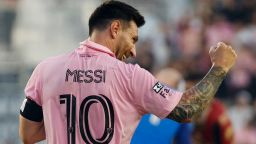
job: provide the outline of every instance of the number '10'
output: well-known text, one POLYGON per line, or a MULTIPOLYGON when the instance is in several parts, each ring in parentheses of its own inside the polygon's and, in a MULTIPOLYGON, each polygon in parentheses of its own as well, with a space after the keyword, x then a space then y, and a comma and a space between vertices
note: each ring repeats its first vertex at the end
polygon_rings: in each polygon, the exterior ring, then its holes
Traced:
MULTIPOLYGON (((85 143, 101 144, 103 143, 105 144, 110 142, 113 137, 114 129, 114 112, 113 107, 111 102, 106 96, 102 95, 90 95, 92 96, 87 96, 82 102, 80 106, 79 113, 79 127, 81 136, 85 143), (88 114, 89 116, 89 110, 92 104, 94 104, 95 103, 100 103, 102 106, 104 111, 105 119, 105 126, 104 131, 102 137, 97 139, 93 137, 90 131, 88 114)), ((65 95, 60 95, 60 104, 66 104, 67 125, 67 138, 68 144, 75 144, 76 134, 76 97, 73 95, 67 94, 63 94, 65 95)))

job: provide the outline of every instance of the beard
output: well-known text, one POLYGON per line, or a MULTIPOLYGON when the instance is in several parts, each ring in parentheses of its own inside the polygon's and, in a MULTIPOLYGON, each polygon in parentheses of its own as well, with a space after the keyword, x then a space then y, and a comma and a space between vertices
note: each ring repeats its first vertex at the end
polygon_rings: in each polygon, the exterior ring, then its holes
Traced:
POLYGON ((122 61, 123 61, 128 58, 130 57, 130 52, 128 51, 121 51, 120 48, 116 51, 116 55, 117 59, 118 59, 122 61))
POLYGON ((123 61, 128 58, 125 54, 121 55, 118 55, 117 58, 118 59, 122 61, 123 61))

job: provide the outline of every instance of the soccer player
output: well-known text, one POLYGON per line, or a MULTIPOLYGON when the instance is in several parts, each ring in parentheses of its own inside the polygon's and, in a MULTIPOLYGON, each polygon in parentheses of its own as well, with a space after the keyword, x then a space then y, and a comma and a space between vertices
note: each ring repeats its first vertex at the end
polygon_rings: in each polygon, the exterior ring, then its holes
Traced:
POLYGON ((89 20, 89 38, 81 43, 80 47, 70 53, 46 59, 39 64, 35 69, 29 80, 25 89, 25 93, 26 97, 20 109, 20 126, 19 131, 21 139, 25 143, 34 143, 46 139, 48 144, 72 144, 91 143, 95 144, 100 143, 123 144, 129 143, 136 127, 142 116, 147 113, 151 113, 161 118, 168 118, 180 122, 189 122, 204 110, 205 107, 209 104, 222 81, 229 70, 233 65, 236 58, 236 54, 232 47, 220 42, 217 46, 210 49, 210 55, 212 62, 212 67, 203 79, 196 85, 183 93, 172 89, 159 82, 150 73, 136 65, 127 64, 121 61, 131 56, 136 56, 135 45, 138 39, 138 27, 142 26, 145 22, 143 16, 134 8, 122 2, 116 1, 106 1, 93 12, 89 20))

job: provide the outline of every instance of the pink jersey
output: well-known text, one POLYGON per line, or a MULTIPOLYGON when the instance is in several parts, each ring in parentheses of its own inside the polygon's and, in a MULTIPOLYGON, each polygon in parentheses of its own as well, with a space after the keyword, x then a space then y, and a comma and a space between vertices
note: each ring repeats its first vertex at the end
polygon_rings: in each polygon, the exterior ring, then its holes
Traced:
POLYGON ((81 43, 81 46, 70 53, 47 59, 40 63, 35 69, 25 89, 26 96, 35 101, 38 105, 42 106, 43 112, 47 143, 52 144, 110 143, 113 144, 126 144, 130 143, 131 138, 143 114, 151 113, 161 118, 165 118, 174 108, 177 104, 182 96, 181 92, 175 91, 160 83, 147 71, 137 65, 127 64, 116 59, 113 53, 107 48, 88 40, 81 43))

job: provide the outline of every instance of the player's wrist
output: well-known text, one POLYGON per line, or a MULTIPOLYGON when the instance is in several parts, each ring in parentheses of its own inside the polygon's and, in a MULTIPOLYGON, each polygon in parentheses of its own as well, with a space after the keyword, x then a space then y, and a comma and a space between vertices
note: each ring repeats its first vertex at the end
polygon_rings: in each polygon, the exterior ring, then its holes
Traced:
POLYGON ((229 67, 224 67, 226 66, 219 65, 215 63, 213 63, 212 68, 216 68, 221 69, 225 72, 226 75, 230 69, 229 67))

